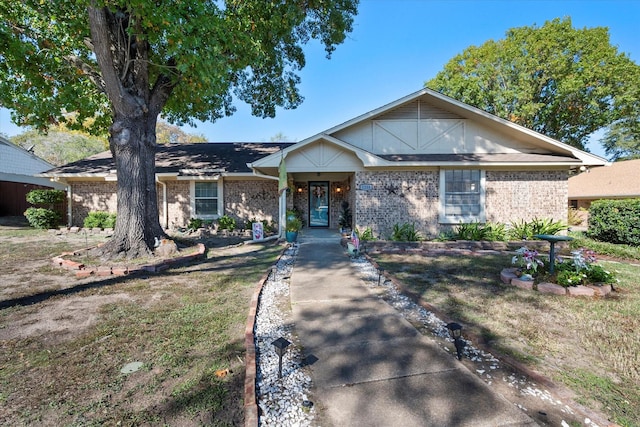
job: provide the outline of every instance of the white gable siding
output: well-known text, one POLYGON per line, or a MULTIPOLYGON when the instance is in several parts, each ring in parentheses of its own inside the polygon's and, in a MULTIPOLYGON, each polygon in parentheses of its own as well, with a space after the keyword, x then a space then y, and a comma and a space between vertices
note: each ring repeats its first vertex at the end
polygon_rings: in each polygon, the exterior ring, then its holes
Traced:
POLYGON ((325 141, 319 141, 318 143, 304 147, 292 153, 286 157, 286 166, 287 172, 306 172, 311 170, 317 172, 329 171, 336 172, 351 172, 355 170, 362 170, 363 164, 352 152, 325 141))
POLYGON ((376 154, 450 154, 540 152, 540 148, 514 139, 506 134, 474 121, 463 118, 455 114, 421 101, 415 101, 396 108, 381 115, 358 123, 336 132, 333 136, 350 144, 376 154))

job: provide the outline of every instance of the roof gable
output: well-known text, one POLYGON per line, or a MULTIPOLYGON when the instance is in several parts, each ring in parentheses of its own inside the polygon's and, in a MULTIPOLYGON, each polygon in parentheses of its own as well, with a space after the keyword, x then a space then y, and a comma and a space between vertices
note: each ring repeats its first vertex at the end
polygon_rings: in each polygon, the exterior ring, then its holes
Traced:
POLYGON ((476 154, 518 154, 523 153, 558 156, 578 160, 581 164, 594 166, 607 164, 606 159, 593 155, 481 110, 426 88, 322 132, 377 155, 476 154))

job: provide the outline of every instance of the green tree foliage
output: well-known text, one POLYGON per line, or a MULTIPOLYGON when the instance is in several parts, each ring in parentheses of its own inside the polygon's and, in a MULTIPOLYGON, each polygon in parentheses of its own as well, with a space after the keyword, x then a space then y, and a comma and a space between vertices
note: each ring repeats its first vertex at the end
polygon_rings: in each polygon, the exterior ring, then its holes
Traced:
POLYGON ((118 188, 118 218, 112 239, 101 247, 107 257, 122 253, 132 256, 149 253, 155 238, 164 234, 159 222, 155 177, 156 123, 160 114, 170 122, 178 124, 215 120, 235 112, 234 97, 251 105, 253 115, 273 118, 277 107, 295 108, 304 100, 298 90, 300 79, 296 73, 306 64, 302 46, 312 39, 320 40, 329 56, 352 29, 353 17, 357 11, 357 0, 298 1, 290 0, 271 2, 260 0, 183 1, 113 0, 44 1, 0 1, 0 105, 12 109, 12 119, 19 124, 45 129, 52 123, 67 123, 71 129, 85 127, 98 134, 109 128, 109 145, 116 165, 118 188))
POLYGON ((207 138, 203 135, 199 134, 193 134, 185 132, 179 127, 171 124, 163 120, 159 120, 156 126, 156 138, 158 144, 172 144, 195 143, 207 142, 207 138))
POLYGON ((491 40, 480 46, 472 46, 450 60, 434 79, 426 83, 427 87, 581 149, 585 148, 586 141, 593 132, 625 119, 638 120, 640 113, 638 102, 640 91, 640 67, 610 44, 608 29, 603 27, 574 29, 570 18, 547 21, 542 27, 521 27, 508 30, 505 38, 497 41, 491 40))
MULTIPOLYGON (((621 160, 628 160, 640 158, 640 114, 637 119, 616 122, 611 126, 602 140, 602 144, 609 159, 614 161, 621 160)), ((640 96, 637 101, 640 102, 640 96)))
POLYGON ((34 154, 54 165, 58 166, 80 160, 108 149, 108 142, 106 137, 93 136, 81 131, 68 130, 63 124, 51 127, 46 134, 34 129, 32 129, 10 138, 12 142, 26 149, 32 148, 34 154))

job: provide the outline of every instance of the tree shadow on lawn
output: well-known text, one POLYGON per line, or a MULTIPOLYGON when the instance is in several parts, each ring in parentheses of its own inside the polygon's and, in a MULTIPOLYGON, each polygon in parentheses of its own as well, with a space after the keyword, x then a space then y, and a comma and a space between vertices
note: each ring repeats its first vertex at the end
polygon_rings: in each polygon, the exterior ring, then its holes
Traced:
MULTIPOLYGON (((250 267, 251 270, 262 269, 266 272, 273 264, 269 256, 261 257, 261 253, 273 248, 268 246, 264 246, 256 251, 252 251, 245 254, 227 254, 196 260, 186 263, 178 263, 161 272, 154 273, 150 272, 140 273, 123 276, 107 276, 103 279, 91 278, 91 282, 82 283, 61 289, 45 291, 30 295, 0 301, 0 310, 18 306, 26 306, 43 302, 56 297, 74 295, 89 290, 113 286, 133 280, 144 279, 150 277, 175 277, 187 272, 198 272, 207 273, 222 272, 236 269, 240 267, 250 267), (221 265, 202 268, 217 262, 221 265), (250 266, 246 262, 251 262, 250 266), (229 262, 234 260, 238 262, 229 262)), ((61 274, 72 274, 61 270, 61 274)), ((77 280, 71 276, 69 280, 77 280)))

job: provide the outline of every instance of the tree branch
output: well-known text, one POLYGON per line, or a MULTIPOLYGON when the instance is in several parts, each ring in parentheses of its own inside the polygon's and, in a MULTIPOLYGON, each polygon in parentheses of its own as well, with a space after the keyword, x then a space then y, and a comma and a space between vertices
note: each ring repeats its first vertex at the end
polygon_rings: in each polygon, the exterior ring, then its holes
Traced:
POLYGON ((99 66, 102 73, 102 79, 104 83, 104 90, 112 104, 115 111, 124 116, 134 113, 135 108, 138 104, 132 96, 128 94, 119 78, 111 48, 111 40, 109 36, 109 28, 106 16, 106 9, 95 7, 95 0, 88 8, 88 12, 93 48, 99 66))

